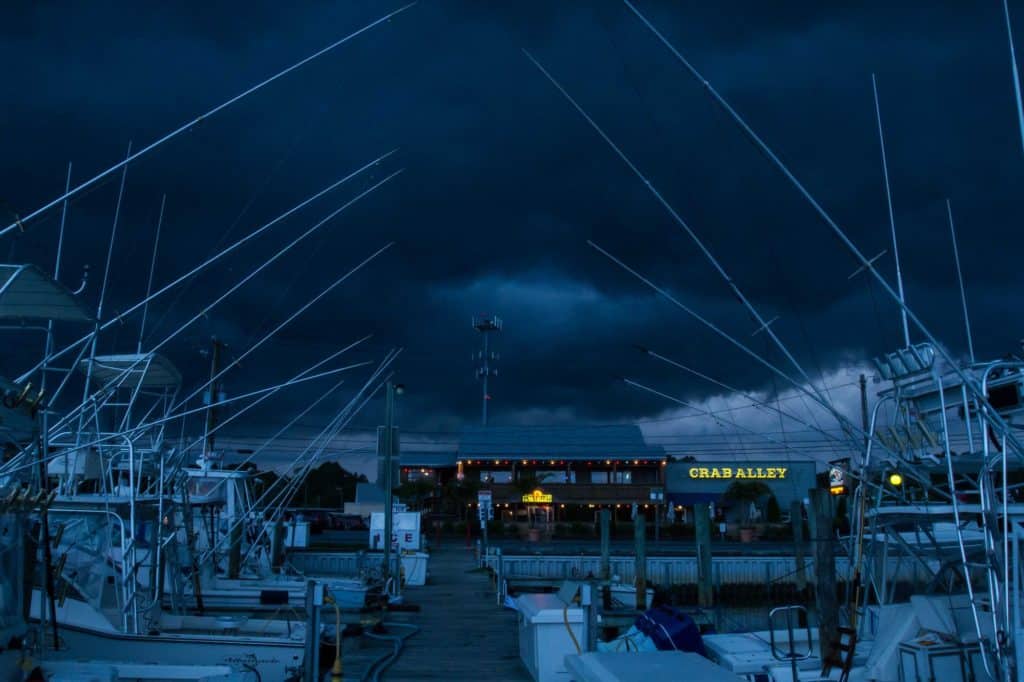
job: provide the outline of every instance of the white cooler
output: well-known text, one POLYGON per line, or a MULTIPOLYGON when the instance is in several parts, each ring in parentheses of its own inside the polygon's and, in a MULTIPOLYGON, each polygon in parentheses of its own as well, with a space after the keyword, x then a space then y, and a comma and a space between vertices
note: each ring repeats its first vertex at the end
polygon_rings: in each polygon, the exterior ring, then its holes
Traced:
POLYGON ((565 623, 566 618, 579 645, 585 648, 586 638, 583 608, 571 606, 565 611, 566 603, 555 594, 523 594, 516 599, 516 606, 519 613, 519 644, 520 656, 535 682, 568 682, 572 679, 565 666, 565 656, 579 653, 571 639, 565 623))
POLYGON ((427 570, 429 555, 425 552, 413 552, 407 553, 403 552, 401 558, 401 565, 404 571, 405 584, 408 586, 421 586, 425 585, 427 574, 427 570))

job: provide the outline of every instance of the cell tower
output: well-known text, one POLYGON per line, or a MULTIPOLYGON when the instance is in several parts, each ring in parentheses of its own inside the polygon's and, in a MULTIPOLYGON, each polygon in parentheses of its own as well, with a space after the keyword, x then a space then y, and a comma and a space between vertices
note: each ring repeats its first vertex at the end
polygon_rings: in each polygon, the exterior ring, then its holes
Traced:
POLYGON ((492 367, 492 363, 499 360, 499 354, 489 350, 489 333, 500 331, 502 327, 502 320, 496 316, 480 315, 474 317, 472 321, 473 327, 482 334, 482 350, 475 355, 474 359, 479 363, 476 370, 477 379, 482 379, 482 423, 485 427, 487 423, 488 403, 491 399, 488 390, 488 383, 489 377, 498 375, 497 369, 492 367))

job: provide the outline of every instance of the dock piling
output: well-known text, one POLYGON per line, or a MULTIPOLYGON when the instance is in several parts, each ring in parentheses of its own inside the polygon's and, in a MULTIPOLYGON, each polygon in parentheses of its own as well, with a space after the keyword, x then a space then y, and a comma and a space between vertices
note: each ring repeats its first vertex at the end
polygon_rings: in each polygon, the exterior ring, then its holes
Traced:
POLYGON ((697 559, 698 605, 703 608, 707 608, 713 606, 712 571, 711 533, 710 511, 707 503, 697 503, 694 508, 696 543, 697 559))
POLYGON ((646 600, 646 563, 646 532, 644 516, 638 515, 635 520, 634 526, 635 534, 635 575, 636 605, 638 611, 645 611, 647 607, 646 600))
POLYGON ((611 610, 611 594, 609 584, 611 578, 610 567, 610 511, 607 509, 600 509, 600 546, 601 556, 600 565, 600 578, 602 585, 602 608, 605 610, 611 610))
POLYGON ((811 508, 811 515, 815 520, 812 538, 814 546, 816 585, 815 593, 819 631, 820 656, 824 661, 828 656, 830 647, 838 638, 838 606, 834 549, 831 533, 832 529, 831 506, 830 496, 827 490, 813 488, 810 492, 811 508))
POLYGON ((803 522, 802 505, 799 500, 794 500, 790 506, 790 513, 795 552, 796 585, 799 592, 802 596, 806 593, 807 581, 805 564, 806 554, 806 546, 803 529, 803 522))

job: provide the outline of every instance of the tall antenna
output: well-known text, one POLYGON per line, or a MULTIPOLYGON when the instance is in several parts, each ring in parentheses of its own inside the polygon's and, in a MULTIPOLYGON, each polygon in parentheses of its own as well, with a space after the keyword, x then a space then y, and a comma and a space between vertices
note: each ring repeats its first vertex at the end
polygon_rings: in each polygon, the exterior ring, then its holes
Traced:
POLYGON ((880 145, 889 219, 892 239, 899 299, 901 303, 901 319, 905 348, 910 346, 909 328, 905 304, 905 298, 899 257, 898 250, 894 217, 883 131, 875 73, 872 73, 872 85, 880 145))
POLYGON ((491 398, 488 391, 488 383, 489 377, 498 375, 498 370, 490 365, 499 359, 499 355, 489 349, 489 335, 493 332, 501 331, 502 325, 502 320, 496 316, 480 315, 474 317, 472 321, 473 326, 482 336, 482 350, 477 353, 476 359, 479 363, 476 372, 477 378, 482 380, 482 425, 487 426, 488 404, 491 398))
POLYGON ((1022 101, 1020 83, 1020 79, 1016 57, 1008 5, 1008 0, 1003 0, 1005 20, 1007 28, 1012 71, 1014 89, 1018 118, 1018 122, 1021 135, 1022 146, 1024 146, 1024 106, 1022 106, 1022 101))
POLYGON ((948 218, 951 234, 955 262, 959 285, 965 325, 970 360, 972 364, 976 361, 974 352, 965 291, 964 285, 958 252, 958 248, 954 222, 952 214, 950 201, 947 197, 946 202, 948 218))

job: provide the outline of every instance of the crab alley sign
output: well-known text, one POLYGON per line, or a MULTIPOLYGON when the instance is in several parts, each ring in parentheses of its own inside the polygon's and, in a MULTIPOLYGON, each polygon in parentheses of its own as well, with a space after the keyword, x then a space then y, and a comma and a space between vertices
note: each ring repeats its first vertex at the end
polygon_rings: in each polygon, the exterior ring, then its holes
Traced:
POLYGON ((692 467, 688 469, 689 478, 694 479, 785 479, 788 469, 783 467, 692 467))

